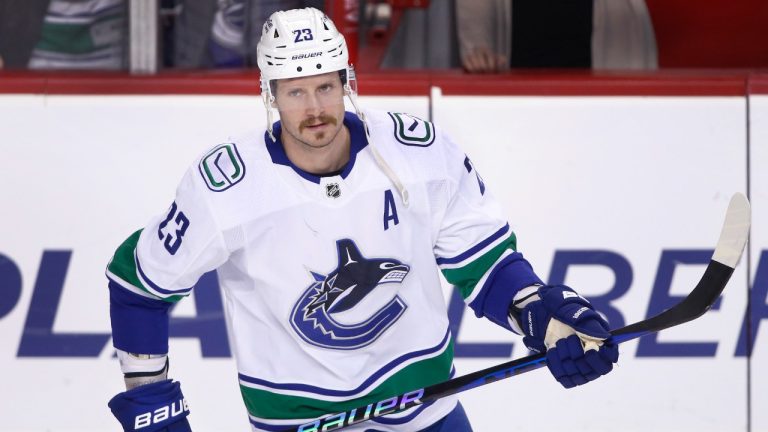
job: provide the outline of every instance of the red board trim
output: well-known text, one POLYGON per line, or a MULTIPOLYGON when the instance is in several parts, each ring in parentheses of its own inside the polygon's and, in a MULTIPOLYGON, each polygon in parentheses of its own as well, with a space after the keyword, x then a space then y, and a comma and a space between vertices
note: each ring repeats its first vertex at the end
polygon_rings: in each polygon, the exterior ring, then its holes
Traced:
MULTIPOLYGON (((431 86, 439 86, 444 95, 590 96, 632 95, 651 96, 743 96, 749 91, 757 93, 768 93, 768 73, 751 73, 747 71, 665 71, 650 73, 633 73, 578 71, 530 71, 488 75, 473 75, 455 71, 422 72, 395 71, 358 74, 359 94, 377 96, 429 96, 431 86)), ((50 72, 4 71, 0 73, 0 93, 23 94, 126 94, 259 95, 258 71, 228 71, 172 72, 146 76, 101 72, 54 73, 50 72)))
POLYGON ((749 85, 749 94, 768 94, 768 72, 763 73, 756 73, 750 76, 749 85))

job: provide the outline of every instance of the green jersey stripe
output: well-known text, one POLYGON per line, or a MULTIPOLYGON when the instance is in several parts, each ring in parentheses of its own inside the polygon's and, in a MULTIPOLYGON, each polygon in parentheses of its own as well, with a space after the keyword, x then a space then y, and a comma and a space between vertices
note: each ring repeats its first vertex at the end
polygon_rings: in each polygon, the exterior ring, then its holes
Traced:
MULTIPOLYGON (((138 230, 126 239, 118 248, 108 266, 107 271, 134 287, 155 297, 157 297, 143 285, 137 274, 136 264, 134 254, 140 235, 143 230, 138 230)), ((169 302, 176 302, 185 297, 180 295, 174 295, 166 298, 161 299, 169 302)))
MULTIPOLYGON (((502 243, 508 242, 510 236, 515 237, 512 242, 516 242, 515 232, 507 229, 507 232, 482 247, 476 246, 471 247, 467 252, 460 254, 461 260, 452 259, 448 261, 444 259, 438 259, 438 265, 441 270, 461 268, 474 261, 479 257, 485 254, 502 243)), ((484 239, 481 243, 485 243, 484 239)))
POLYGON ((455 286, 460 292, 463 298, 466 299, 471 295, 478 282, 498 259, 507 249, 516 250, 516 237, 513 232, 511 235, 486 252, 461 267, 448 269, 444 268, 441 271, 448 282, 455 286))
POLYGON ((473 289, 470 293, 468 297, 464 298, 465 303, 468 305, 475 299, 482 289, 491 273, 492 273, 494 267, 515 251, 511 249, 505 249, 499 257, 489 268, 478 281, 475 285, 475 287, 481 287, 478 289, 473 289))
POLYGON ((319 399, 281 394, 265 390, 248 387, 241 384, 240 388, 243 399, 250 415, 257 418, 274 420, 318 418, 328 414, 340 412, 377 402, 384 399, 416 389, 442 382, 449 378, 453 360, 453 340, 446 349, 438 356, 416 362, 405 367, 391 376, 365 395, 344 401, 330 401, 319 399))

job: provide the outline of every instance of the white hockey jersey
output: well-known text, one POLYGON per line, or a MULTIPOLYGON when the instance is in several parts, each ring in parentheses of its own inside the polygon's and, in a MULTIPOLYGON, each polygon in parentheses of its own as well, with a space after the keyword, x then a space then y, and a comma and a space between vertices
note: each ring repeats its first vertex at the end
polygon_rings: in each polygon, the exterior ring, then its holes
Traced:
MULTIPOLYGON (((134 248, 133 262, 111 263, 107 275, 127 289, 173 302, 189 293, 201 275, 216 268, 223 291, 241 390, 254 430, 274 430, 371 403, 448 379, 452 373, 453 349, 438 271, 459 288, 469 303, 493 265, 513 250, 515 238, 502 212, 465 154, 431 123, 403 113, 366 112, 372 143, 405 185, 410 198, 406 207, 399 193, 375 161, 362 124, 355 114, 347 113, 344 120, 352 139, 350 161, 339 175, 320 177, 302 171, 289 162, 280 143, 272 141, 263 130, 235 141, 216 146, 200 158, 182 180, 171 208, 152 221, 136 240, 125 242, 121 248, 134 248)), ((447 398, 373 421, 363 429, 416 431, 431 424, 452 410, 456 399, 447 398)), ((281 136, 278 122, 275 137, 281 136)))

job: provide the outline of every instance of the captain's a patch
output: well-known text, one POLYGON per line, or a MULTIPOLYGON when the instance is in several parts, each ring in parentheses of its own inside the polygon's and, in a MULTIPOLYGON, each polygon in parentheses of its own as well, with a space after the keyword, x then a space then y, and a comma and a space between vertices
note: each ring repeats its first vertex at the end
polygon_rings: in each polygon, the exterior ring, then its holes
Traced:
POLYGON ((411 115, 403 113, 389 113, 394 123, 394 135, 397 141, 405 145, 426 147, 432 144, 435 139, 435 129, 432 123, 411 115))
POLYGON ((199 165, 199 170, 209 189, 215 192, 220 192, 230 188, 242 180, 245 175, 245 166, 234 143, 225 143, 214 148, 207 154, 202 159, 199 165))

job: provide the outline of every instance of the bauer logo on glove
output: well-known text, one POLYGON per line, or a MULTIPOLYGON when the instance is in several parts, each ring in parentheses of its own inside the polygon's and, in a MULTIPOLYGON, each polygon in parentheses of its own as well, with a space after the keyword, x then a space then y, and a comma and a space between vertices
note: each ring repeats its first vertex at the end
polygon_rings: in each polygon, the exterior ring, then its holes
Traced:
POLYGON ((189 408, 186 399, 182 399, 178 401, 149 412, 137 415, 134 422, 134 428, 137 430, 150 426, 153 424, 158 424, 170 418, 179 416, 181 414, 189 411, 189 408))
POLYGON ((189 413, 188 404, 181 391, 179 383, 166 378, 166 380, 140 386, 117 395, 108 404, 113 413, 123 427, 124 432, 140 431, 145 432, 192 432, 186 418, 189 413))
POLYGON ((556 285, 552 286, 528 287, 519 293, 510 309, 510 318, 514 319, 524 335, 523 342, 531 350, 537 352, 546 352, 548 367, 557 380, 567 389, 593 380, 610 372, 618 359, 618 346, 611 341, 608 323, 597 313, 586 299, 567 286, 556 285), (519 316, 525 317, 525 325, 521 325, 519 316))

